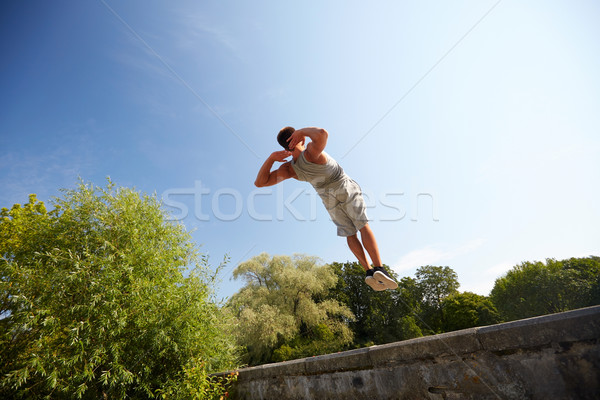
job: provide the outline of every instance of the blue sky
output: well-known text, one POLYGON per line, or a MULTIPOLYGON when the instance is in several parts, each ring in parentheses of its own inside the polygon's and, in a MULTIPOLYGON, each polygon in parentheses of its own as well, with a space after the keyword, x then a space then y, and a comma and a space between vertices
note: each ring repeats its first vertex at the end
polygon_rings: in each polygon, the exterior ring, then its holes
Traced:
POLYGON ((307 183, 288 181, 276 188, 258 190, 252 185, 262 161, 278 147, 274 138, 281 126, 322 126, 330 132, 327 150, 360 185, 367 196, 368 211, 384 262, 403 276, 412 276, 420 265, 448 265, 458 273, 462 289, 488 295, 495 279, 521 261, 599 255, 600 109, 600 5, 593 1, 431 1, 231 2, 104 1, 3 1, 0 16, 0 188, 0 207, 26 202, 30 192, 47 201, 63 187, 74 187, 78 177, 101 185, 107 175, 118 184, 162 196, 172 214, 187 226, 215 267, 227 253, 231 260, 220 276, 219 297, 231 296, 242 283, 229 280, 235 265, 262 252, 273 254, 305 253, 321 257, 324 262, 354 260, 343 239, 338 237, 322 205, 307 183))

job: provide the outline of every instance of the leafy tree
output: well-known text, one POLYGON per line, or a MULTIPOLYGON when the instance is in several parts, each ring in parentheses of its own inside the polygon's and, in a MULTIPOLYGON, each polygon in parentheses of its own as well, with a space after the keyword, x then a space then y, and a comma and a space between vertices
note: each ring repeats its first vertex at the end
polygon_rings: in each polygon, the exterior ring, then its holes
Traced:
POLYGON ((54 207, 50 212, 33 194, 25 207, 15 204, 10 210, 2 209, 0 216, 0 398, 150 398, 156 396, 175 398, 218 398, 222 389, 207 373, 232 367, 234 352, 224 318, 211 296, 208 260, 199 254, 189 235, 182 226, 167 222, 159 201, 154 196, 142 195, 132 189, 118 188, 109 181, 105 188, 80 183, 76 189, 64 191, 64 196, 54 200, 54 207), (195 267, 185 275, 190 264, 195 267))
POLYGON ((422 302, 421 321, 424 326, 424 330, 430 333, 438 333, 443 332, 446 322, 443 311, 443 302, 446 297, 458 293, 459 282, 456 272, 449 267, 433 266, 428 265, 418 268, 416 274, 416 285, 421 295, 422 302))
POLYGON ((600 257, 594 256, 583 258, 572 258, 561 261, 563 272, 562 278, 568 280, 567 289, 569 293, 569 299, 566 306, 570 309, 585 307, 600 304, 599 290, 600 288, 600 257))
POLYGON ((456 293, 459 286, 458 277, 455 271, 449 267, 433 266, 423 266, 417 269, 416 275, 417 286, 420 288, 423 300, 426 305, 436 308, 440 308, 444 298, 452 294, 456 293))
POLYGON ((352 333, 348 326, 353 317, 351 312, 337 301, 325 298, 326 292, 336 284, 336 277, 329 267, 319 265, 316 258, 307 256, 278 256, 272 257, 264 253, 239 265, 233 272, 234 279, 243 278, 247 284, 229 300, 229 307, 238 319, 238 343, 247 349, 246 361, 252 365, 273 361, 338 351, 352 341, 352 333))
POLYGON ((498 312, 488 297, 469 292, 451 294, 442 301, 442 309, 444 314, 445 326, 443 326, 443 331, 452 331, 474 327, 494 324, 500 322, 500 318, 498 312))
POLYGON ((418 316, 422 313, 424 305, 422 294, 422 289, 414 278, 408 277, 403 277, 398 281, 399 285, 398 292, 399 298, 397 302, 398 306, 402 308, 403 313, 418 316))
MULTIPOLYGON (((382 344, 421 336, 421 332, 413 316, 418 307, 419 301, 413 279, 403 278, 399 283, 399 288, 394 291, 373 291, 365 282, 365 273, 363 268, 358 262, 334 263, 330 266, 338 277, 337 284, 330 291, 330 297, 346 305, 354 313, 355 319, 348 324, 354 333, 354 347, 360 347, 375 344, 382 344)), ((388 268, 391 275, 397 280, 396 274, 388 268)))
POLYGON ((491 298, 504 320, 513 320, 563 311, 592 305, 599 304, 598 287, 600 280, 600 257, 591 256, 587 258, 575 258, 559 261, 552 259, 548 259, 544 262, 525 262, 516 266, 503 277, 497 279, 491 293, 491 298))

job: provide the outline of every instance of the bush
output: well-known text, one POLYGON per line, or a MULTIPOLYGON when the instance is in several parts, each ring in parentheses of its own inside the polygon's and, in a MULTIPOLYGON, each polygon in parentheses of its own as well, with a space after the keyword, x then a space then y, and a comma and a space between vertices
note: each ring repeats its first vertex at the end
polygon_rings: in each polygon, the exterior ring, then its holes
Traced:
POLYGON ((151 398, 167 389, 181 392, 176 383, 198 385, 200 380, 210 386, 207 373, 233 367, 234 349, 225 330, 226 321, 211 296, 208 260, 199 254, 189 235, 181 225, 169 223, 157 198, 125 188, 117 188, 109 181, 105 188, 80 183, 76 189, 64 191, 64 197, 54 199, 54 209, 50 211, 32 195, 25 207, 15 204, 10 211, 2 208, 0 224, 0 357, 0 398, 151 398))

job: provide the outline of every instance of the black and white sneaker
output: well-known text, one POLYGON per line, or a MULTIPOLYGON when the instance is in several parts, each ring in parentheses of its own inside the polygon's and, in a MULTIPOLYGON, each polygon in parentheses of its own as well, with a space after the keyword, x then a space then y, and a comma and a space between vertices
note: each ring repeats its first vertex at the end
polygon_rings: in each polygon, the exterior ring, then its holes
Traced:
POLYGON ((371 269, 367 270, 365 280, 366 284, 370 286, 373 290, 378 291, 382 291, 386 289, 386 286, 384 285, 374 278, 375 269, 371 268, 371 269))
POLYGON ((385 269, 386 268, 378 266, 373 269, 373 279, 381 285, 386 289, 393 289, 391 290, 397 289, 398 285, 385 269))

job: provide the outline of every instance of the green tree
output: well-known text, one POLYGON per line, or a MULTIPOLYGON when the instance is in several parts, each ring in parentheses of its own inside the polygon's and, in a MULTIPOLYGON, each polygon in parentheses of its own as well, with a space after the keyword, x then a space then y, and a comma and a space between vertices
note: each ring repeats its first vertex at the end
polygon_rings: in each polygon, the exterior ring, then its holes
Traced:
POLYGON ((208 260, 199 254, 189 235, 182 226, 167 222, 165 213, 155 196, 143 195, 131 189, 117 188, 109 181, 105 188, 81 183, 75 190, 65 190, 63 198, 54 199, 54 207, 50 212, 33 194, 25 207, 15 204, 10 210, 2 209, 0 216, 0 360, 0 398, 148 398, 161 395, 171 398, 209 398, 222 392, 217 383, 208 377, 208 372, 231 368, 235 351, 223 316, 211 296, 208 260))
POLYGON ((247 284, 229 300, 229 307, 238 319, 238 343, 246 348, 246 361, 252 365, 273 361, 338 351, 352 341, 352 333, 347 323, 353 319, 353 314, 336 300, 326 298, 327 291, 336 284, 336 275, 326 266, 321 266, 315 257, 297 255, 293 257, 283 256, 272 257, 264 253, 239 265, 233 272, 234 279, 242 278, 247 284))
MULTIPOLYGON (((338 278, 336 286, 331 289, 329 296, 347 306, 355 316, 355 320, 348 323, 354 334, 354 347, 359 347, 392 342, 422 336, 421 332, 414 318, 415 313, 419 308, 419 298, 415 297, 417 293, 413 279, 405 278, 399 281, 399 289, 392 291, 373 291, 365 282, 365 273, 363 268, 358 262, 334 263, 330 265, 338 278)), ((398 281, 397 276, 388 268, 389 273, 398 281)))
POLYGON ((548 259, 544 262, 524 262, 514 267, 504 276, 497 279, 490 295, 502 318, 507 321, 558 312, 598 304, 598 285, 600 281, 600 257, 591 256, 586 258, 575 258, 559 261, 552 259, 548 259))
POLYGON ((460 286, 456 272, 449 267, 433 266, 428 265, 418 268, 415 275, 416 279, 416 286, 420 292, 422 301, 421 320, 424 330, 428 333, 438 333, 443 332, 446 323, 443 311, 443 300, 449 296, 458 293, 458 287, 460 286))
POLYGON ((474 327, 494 324, 500 322, 500 317, 496 309, 488 297, 469 292, 451 294, 442 301, 442 308, 444 315, 445 324, 442 331, 452 331, 474 327))

